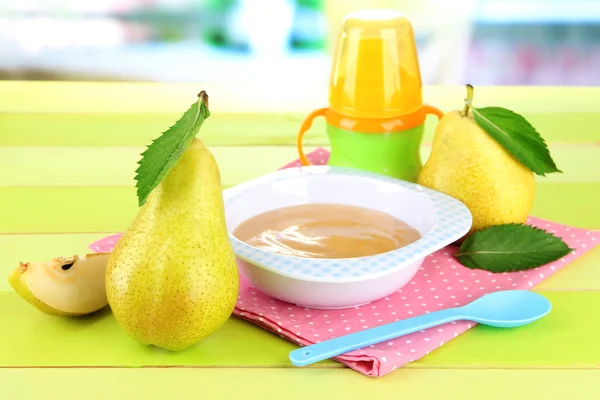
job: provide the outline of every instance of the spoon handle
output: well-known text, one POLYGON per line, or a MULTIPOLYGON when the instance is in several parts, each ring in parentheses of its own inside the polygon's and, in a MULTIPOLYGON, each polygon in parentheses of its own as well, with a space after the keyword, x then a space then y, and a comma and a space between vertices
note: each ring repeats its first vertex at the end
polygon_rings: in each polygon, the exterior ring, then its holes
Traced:
POLYGON ((297 366, 304 366, 354 350, 421 330, 427 328, 460 319, 464 319, 458 308, 451 308, 402 320, 342 336, 311 345, 299 348, 290 352, 289 357, 292 363, 297 366))

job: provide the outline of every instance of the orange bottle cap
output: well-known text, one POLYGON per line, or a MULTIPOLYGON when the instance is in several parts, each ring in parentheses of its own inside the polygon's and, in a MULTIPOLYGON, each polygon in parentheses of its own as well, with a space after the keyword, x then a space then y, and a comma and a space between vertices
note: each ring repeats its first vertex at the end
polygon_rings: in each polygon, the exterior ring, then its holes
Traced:
POLYGON ((332 110, 343 115, 361 118, 388 118, 417 112, 422 106, 422 86, 417 52, 412 25, 405 15, 395 10, 379 9, 353 11, 344 18, 338 37, 337 47, 334 54, 329 93, 329 104, 332 110))

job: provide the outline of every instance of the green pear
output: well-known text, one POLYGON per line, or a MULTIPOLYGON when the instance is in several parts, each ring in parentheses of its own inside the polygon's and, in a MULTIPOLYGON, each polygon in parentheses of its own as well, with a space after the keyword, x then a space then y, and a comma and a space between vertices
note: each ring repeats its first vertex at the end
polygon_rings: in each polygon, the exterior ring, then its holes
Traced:
POLYGON ((239 285, 237 265, 227 230, 219 168, 212 154, 199 139, 195 138, 175 166, 149 195, 146 202, 141 206, 134 220, 118 241, 109 259, 106 274, 106 289, 109 304, 117 321, 131 337, 146 345, 153 345, 172 351, 183 350, 206 338, 220 328, 230 316, 237 300, 239 285))
POLYGON ((77 255, 70 257, 57 257, 49 261, 20 263, 8 277, 9 284, 23 299, 44 313, 55 316, 79 316, 92 313, 108 305, 105 288, 105 272, 110 253, 91 253, 93 254, 77 255))
POLYGON ((463 113, 457 110, 446 113, 436 127, 430 156, 420 172, 417 183, 449 195, 463 202, 470 210, 473 220, 472 227, 466 236, 495 225, 514 223, 525 223, 533 206, 535 191, 535 182, 533 172, 523 165, 476 123, 471 113, 463 113))

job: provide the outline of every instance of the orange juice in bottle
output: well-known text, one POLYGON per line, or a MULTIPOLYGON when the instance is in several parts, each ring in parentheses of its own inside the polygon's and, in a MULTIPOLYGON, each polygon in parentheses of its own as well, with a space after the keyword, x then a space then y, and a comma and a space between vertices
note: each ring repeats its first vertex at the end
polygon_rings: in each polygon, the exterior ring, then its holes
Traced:
POLYGON ((308 115, 301 127, 298 136, 298 154, 303 165, 310 165, 302 150, 302 136, 310 127, 315 117, 323 115, 326 119, 327 133, 331 148, 329 165, 352 167, 371 171, 410 181, 415 182, 422 166, 420 150, 426 115, 431 113, 441 118, 442 111, 422 103, 422 88, 418 58, 412 25, 406 16, 394 10, 374 9, 357 11, 349 14, 343 20, 334 54, 329 91, 329 107, 318 109, 308 115))

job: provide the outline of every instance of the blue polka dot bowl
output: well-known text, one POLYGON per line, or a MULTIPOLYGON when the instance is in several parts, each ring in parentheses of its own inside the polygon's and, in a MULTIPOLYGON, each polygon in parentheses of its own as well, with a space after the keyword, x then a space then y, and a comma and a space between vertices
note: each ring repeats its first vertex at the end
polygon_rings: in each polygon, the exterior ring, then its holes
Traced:
POLYGON ((464 236, 471 229, 472 215, 464 204, 450 196, 413 183, 361 170, 328 166, 308 166, 283 169, 246 182, 224 191, 225 212, 229 236, 240 267, 240 272, 255 287, 274 298, 308 308, 335 309, 352 307, 368 303, 387 296, 400 289, 412 279, 427 256, 464 236), (332 203, 354 205, 388 213, 409 224, 420 232, 421 238, 415 242, 396 250, 369 256, 339 259, 304 258, 278 254, 251 246, 233 236, 231 232, 243 221, 258 214, 283 207, 309 203, 332 203))

